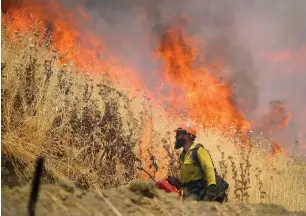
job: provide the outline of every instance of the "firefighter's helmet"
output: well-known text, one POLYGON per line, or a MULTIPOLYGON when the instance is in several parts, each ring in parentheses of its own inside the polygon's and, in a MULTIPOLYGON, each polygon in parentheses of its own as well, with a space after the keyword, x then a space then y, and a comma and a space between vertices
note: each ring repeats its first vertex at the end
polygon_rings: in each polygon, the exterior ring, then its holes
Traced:
POLYGON ((194 125, 188 122, 183 122, 185 123, 180 124, 177 130, 177 131, 180 130, 184 130, 188 133, 191 134, 196 137, 196 129, 194 125))

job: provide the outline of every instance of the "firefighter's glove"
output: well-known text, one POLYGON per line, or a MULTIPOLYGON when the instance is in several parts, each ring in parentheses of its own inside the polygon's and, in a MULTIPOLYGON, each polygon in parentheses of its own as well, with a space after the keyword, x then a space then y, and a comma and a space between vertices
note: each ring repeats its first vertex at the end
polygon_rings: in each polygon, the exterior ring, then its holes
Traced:
POLYGON ((216 185, 212 185, 208 186, 206 194, 203 200, 206 201, 213 201, 213 200, 217 195, 217 190, 216 185))
POLYGON ((167 180, 169 184, 172 184, 170 185, 174 186, 178 189, 180 189, 180 183, 178 178, 172 176, 168 176, 167 180))

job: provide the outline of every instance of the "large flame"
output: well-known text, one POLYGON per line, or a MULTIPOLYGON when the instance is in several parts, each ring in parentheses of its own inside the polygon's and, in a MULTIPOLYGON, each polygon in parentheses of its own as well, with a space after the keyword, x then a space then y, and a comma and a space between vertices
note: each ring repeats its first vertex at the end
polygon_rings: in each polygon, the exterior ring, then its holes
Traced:
MULTIPOLYGON (((243 117, 236 109, 231 102, 231 93, 227 85, 218 81, 208 66, 204 67, 199 58, 199 54, 193 42, 184 33, 180 25, 175 25, 166 31, 161 40, 158 50, 158 54, 163 60, 166 66, 162 71, 162 76, 165 80, 173 89, 172 94, 162 99, 173 102, 172 108, 186 108, 188 111, 187 115, 193 120, 202 124, 207 127, 211 127, 221 129, 227 129, 231 127, 235 127, 239 130, 245 130, 250 127, 243 117)), ((76 66, 82 69, 86 69, 90 68, 94 73, 101 73, 108 71, 115 82, 124 77, 128 77, 128 81, 125 86, 135 89, 144 87, 144 83, 137 77, 132 65, 121 64, 119 59, 109 54, 109 49, 101 37, 84 25, 84 21, 89 22, 90 18, 82 8, 76 7, 71 11, 65 11, 56 0, 51 0, 44 4, 38 3, 34 0, 30 0, 24 7, 16 8, 12 8, 11 12, 15 20, 11 24, 12 26, 8 29, 7 34, 11 35, 16 33, 16 31, 21 32, 31 31, 32 23, 36 20, 41 20, 41 28, 48 28, 52 31, 53 37, 53 42, 61 58, 62 63, 72 62, 76 66), (23 12, 25 7, 30 13, 23 12), (108 58, 100 59, 102 55, 108 58)), ((8 22, 8 21, 2 18, 2 22, 8 22)), ((153 93, 146 93, 153 97, 153 93)))
MULTIPOLYGON (((189 118, 207 128, 211 128, 223 131, 228 131, 231 127, 238 131, 247 132, 250 128, 250 124, 233 104, 231 90, 226 82, 221 82, 218 76, 221 72, 222 65, 217 61, 209 62, 202 58, 201 54, 198 49, 199 45, 195 39, 188 36, 181 25, 175 23, 164 32, 160 39, 156 54, 164 64, 159 73, 165 86, 171 89, 170 94, 157 98, 163 102, 170 101, 169 112, 180 110, 182 118, 189 118)), ((32 31, 31 27, 33 22, 41 19, 40 28, 50 30, 53 35, 53 44, 61 57, 61 63, 73 63, 77 67, 84 70, 89 70, 96 74, 103 73, 106 71, 110 72, 110 76, 115 82, 126 76, 129 80, 124 83, 127 88, 132 89, 143 88, 144 82, 136 74, 133 65, 123 64, 117 57, 110 55, 110 49, 104 41, 102 36, 86 26, 83 21, 90 22, 91 18, 82 8, 76 7, 70 11, 65 11, 56 0, 51 0, 44 4, 40 4, 33 0, 28 0, 27 5, 23 5, 19 8, 11 8, 11 13, 14 18, 14 23, 2 17, 2 22, 7 23, 11 26, 7 30, 7 34, 10 35, 32 31), (28 12, 24 12, 25 7, 28 12)), ((147 161, 149 155, 147 151, 149 148, 153 127, 152 119, 149 118, 146 125, 140 148, 142 160, 147 161)), ((292 58, 292 54, 285 52, 278 55, 265 54, 276 61, 284 61, 292 58)), ((280 125, 285 126, 291 117, 291 114, 281 119, 280 125)), ((153 92, 146 93, 153 97, 153 92)), ((282 109, 279 114, 283 115, 282 109)), ((146 168, 149 163, 145 163, 146 168)), ((305 51, 302 51, 304 56, 305 51)))
POLYGON ((9 27, 6 32, 8 36, 12 36, 17 33, 22 34, 33 30, 34 23, 40 27, 41 31, 47 30, 52 32, 52 41, 60 58, 62 64, 69 63, 73 63, 76 68, 83 70, 86 72, 90 71, 95 74, 99 74, 107 72, 108 76, 115 82, 119 82, 122 78, 127 77, 129 81, 125 83, 126 87, 133 88, 141 88, 144 86, 140 79, 133 72, 133 68, 129 65, 124 64, 117 58, 111 55, 107 46, 102 37, 91 30, 92 29, 86 27, 86 22, 91 22, 90 18, 82 8, 76 6, 73 10, 69 11, 64 10, 56 0, 51 0, 44 3, 34 0, 28 0, 27 4, 23 3, 17 7, 10 8, 9 13, 13 20, 12 22, 7 16, 2 16, 2 23, 6 23, 9 27))
MULTIPOLYGON (((223 130, 227 130, 234 127, 239 130, 246 131, 251 126, 237 110, 231 102, 231 92, 226 83, 221 83, 213 73, 213 72, 209 65, 205 66, 204 65, 199 57, 200 53, 197 51, 196 46, 192 39, 187 37, 180 25, 174 25, 165 32, 161 38, 159 48, 157 53, 165 62, 166 70, 164 75, 166 80, 170 83, 173 88, 172 96, 176 102, 174 106, 187 109, 191 118, 197 122, 209 128, 215 128, 223 130)), ((218 67, 218 64, 213 65, 218 67)))

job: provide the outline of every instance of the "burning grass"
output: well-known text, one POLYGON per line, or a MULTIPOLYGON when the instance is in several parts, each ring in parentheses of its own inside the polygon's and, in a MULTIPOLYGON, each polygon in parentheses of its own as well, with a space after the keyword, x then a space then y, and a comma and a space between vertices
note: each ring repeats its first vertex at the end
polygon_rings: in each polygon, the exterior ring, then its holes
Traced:
POLYGON ((86 187, 93 185, 100 187, 116 186, 134 179, 136 175, 135 164, 137 160, 134 156, 132 151, 141 140, 142 130, 144 123, 143 115, 139 116, 131 108, 132 101, 123 91, 114 87, 106 77, 91 77, 85 74, 76 72, 76 68, 69 64, 59 65, 59 56, 54 52, 48 36, 43 33, 37 25, 32 24, 32 31, 22 34, 18 32, 12 37, 6 37, 6 26, 2 26, 2 136, 2 154, 8 157, 18 159, 16 165, 21 182, 26 182, 33 168, 27 165, 32 164, 37 156, 43 155, 48 158, 46 166, 52 180, 61 177, 69 178, 80 185, 86 187), (39 39, 45 37, 44 41, 39 39))
MULTIPOLYGON (((142 102, 131 100, 127 93, 116 86, 105 76, 97 77, 79 73, 73 64, 66 63, 61 65, 60 57, 53 47, 49 37, 34 23, 27 33, 15 32, 13 36, 6 38, 7 25, 2 25, 2 60, 1 64, 2 72, 2 85, 1 89, 2 99, 2 155, 12 158, 21 184, 28 182, 32 175, 33 169, 32 165, 37 156, 42 155, 47 157, 46 165, 49 181, 54 181, 62 177, 70 179, 78 185, 86 188, 91 187, 105 188, 125 184, 136 178, 148 178, 142 173, 138 173, 135 166, 141 162, 157 179, 166 175, 178 175, 177 164, 178 152, 174 152, 173 147, 174 138, 169 126, 175 128, 174 121, 169 121, 163 116, 158 118, 156 112, 147 105, 148 101, 143 97, 138 97, 142 102), (136 103, 139 110, 135 110, 136 103)), ((229 202, 272 203, 280 204, 291 210, 305 210, 306 196, 305 175, 306 167, 304 163, 291 160, 286 156, 275 156, 269 160, 267 150, 262 146, 270 146, 269 142, 263 139, 250 140, 250 149, 242 149, 240 143, 242 138, 220 134, 209 131, 200 131, 199 141, 209 149, 220 172, 230 184, 229 197, 229 202)))

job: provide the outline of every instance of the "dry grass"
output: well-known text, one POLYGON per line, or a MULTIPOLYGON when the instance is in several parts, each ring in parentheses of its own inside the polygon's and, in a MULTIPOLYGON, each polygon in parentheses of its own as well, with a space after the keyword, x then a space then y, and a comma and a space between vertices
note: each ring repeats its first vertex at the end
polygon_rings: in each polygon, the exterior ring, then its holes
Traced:
MULTIPOLYGON (((2 60, 1 64, 2 72, 2 154, 14 159, 20 179, 22 183, 28 182, 33 170, 32 164, 38 155, 43 155, 47 157, 46 167, 49 174, 49 180, 54 181, 61 177, 67 178, 84 187, 93 187, 102 188, 122 185, 136 178, 144 178, 137 172, 138 156, 142 161, 142 165, 150 171, 157 179, 166 175, 178 175, 178 152, 173 150, 174 135, 170 129, 175 127, 177 120, 169 119, 167 114, 152 109, 145 98, 140 96, 132 101, 125 92, 116 87, 105 77, 94 78, 78 72, 72 65, 59 65, 59 57, 52 47, 50 41, 47 36, 36 28, 34 23, 32 27, 32 32, 22 35, 17 32, 14 37, 6 38, 5 33, 6 25, 2 26, 2 60), (137 112, 135 108, 137 103, 137 112)), ((239 138, 209 131, 200 131, 198 141, 204 144, 210 151, 221 174, 230 183, 229 202, 270 203, 279 204, 291 210, 306 210, 305 163, 293 161, 281 156, 268 160, 265 147, 269 146, 269 142, 263 139, 251 140, 251 148, 246 150, 241 148, 239 138)))
POLYGON ((136 177, 136 167, 137 159, 133 153, 134 148, 140 142, 145 121, 142 114, 137 115, 131 108, 132 100, 122 91, 114 87, 106 77, 100 77, 93 78, 87 75, 77 72, 73 65, 59 65, 59 57, 51 44, 48 36, 33 23, 31 32, 24 34, 17 32, 14 37, 7 38, 5 34, 7 25, 2 26, 2 84, 1 88, 2 94, 2 155, 17 159, 15 165, 21 182, 27 182, 33 170, 31 165, 39 154, 47 157, 46 167, 52 180, 63 177, 73 180, 76 184, 85 187, 97 184, 100 188, 114 186, 128 182, 136 177))
POLYGON ((306 211, 306 187, 305 183, 306 163, 290 157, 281 154, 273 156, 269 155, 271 142, 262 138, 254 138, 250 139, 250 149, 244 149, 238 146, 238 141, 233 137, 221 136, 217 134, 208 132, 205 137, 199 138, 207 142, 207 147, 210 151, 215 161, 219 161, 217 169, 221 173, 230 184, 229 195, 229 202, 233 202, 238 203, 242 202, 247 203, 271 203, 281 205, 288 209, 297 211, 302 210, 306 211))

